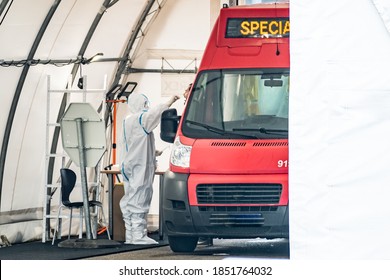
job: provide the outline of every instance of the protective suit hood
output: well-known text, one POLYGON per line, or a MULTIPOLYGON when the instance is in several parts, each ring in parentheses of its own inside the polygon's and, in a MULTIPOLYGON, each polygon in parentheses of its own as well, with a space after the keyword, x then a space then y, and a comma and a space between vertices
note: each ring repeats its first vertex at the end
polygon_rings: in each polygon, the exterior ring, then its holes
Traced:
POLYGON ((127 103, 129 107, 131 113, 133 114, 147 111, 149 108, 149 101, 147 97, 143 94, 136 93, 132 93, 128 98, 127 103))

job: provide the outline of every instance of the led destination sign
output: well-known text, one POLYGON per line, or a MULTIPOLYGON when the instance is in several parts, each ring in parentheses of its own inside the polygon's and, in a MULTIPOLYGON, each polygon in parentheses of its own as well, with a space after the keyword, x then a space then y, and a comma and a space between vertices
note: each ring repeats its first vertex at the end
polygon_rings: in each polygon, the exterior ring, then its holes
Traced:
POLYGON ((226 31, 225 38, 284 38, 289 37, 290 29, 290 23, 288 18, 229 18, 227 22, 227 26, 226 31))

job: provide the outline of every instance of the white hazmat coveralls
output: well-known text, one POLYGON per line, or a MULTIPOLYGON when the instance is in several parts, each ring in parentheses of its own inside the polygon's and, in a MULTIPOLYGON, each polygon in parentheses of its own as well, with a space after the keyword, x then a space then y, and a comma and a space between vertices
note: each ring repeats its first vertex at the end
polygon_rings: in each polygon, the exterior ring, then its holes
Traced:
POLYGON ((126 231, 126 244, 156 244, 159 243, 147 236, 147 216, 150 207, 153 191, 153 185, 154 173, 156 168, 155 141, 153 131, 159 124, 162 112, 170 107, 179 97, 174 96, 165 104, 161 104, 149 109, 149 102, 147 97, 142 94, 132 93, 128 99, 128 105, 131 113, 123 120, 123 146, 125 150, 121 167, 121 172, 123 176, 124 190, 124 195, 120 202, 120 206, 122 213, 126 231))

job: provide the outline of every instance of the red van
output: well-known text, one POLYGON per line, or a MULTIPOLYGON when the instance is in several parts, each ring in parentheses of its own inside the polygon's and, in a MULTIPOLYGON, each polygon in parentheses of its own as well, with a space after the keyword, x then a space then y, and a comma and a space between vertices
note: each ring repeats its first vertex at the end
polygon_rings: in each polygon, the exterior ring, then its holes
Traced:
POLYGON ((163 113, 161 121, 161 138, 167 142, 174 143, 170 159, 170 167, 164 176, 162 199, 162 215, 164 231, 167 235, 171 249, 175 252, 191 252, 196 248, 199 237, 220 238, 289 238, 288 191, 288 114, 290 59, 289 52, 289 38, 290 28, 288 3, 273 3, 222 8, 211 34, 182 116, 178 116, 176 109, 169 109, 163 113))

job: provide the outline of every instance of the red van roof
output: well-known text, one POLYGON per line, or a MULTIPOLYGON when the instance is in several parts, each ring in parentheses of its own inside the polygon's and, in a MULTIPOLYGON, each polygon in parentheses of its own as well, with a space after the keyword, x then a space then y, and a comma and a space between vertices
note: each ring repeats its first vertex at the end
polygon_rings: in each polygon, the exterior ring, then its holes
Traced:
POLYGON ((267 4, 263 3, 254 5, 238 6, 227 8, 222 8, 220 14, 212 31, 203 56, 199 69, 200 71, 210 69, 243 68, 256 68, 263 67, 284 68, 289 67, 289 35, 290 31, 289 12, 289 3, 277 3, 267 4))
POLYGON ((276 43, 277 40, 280 44, 282 40, 288 40, 289 34, 289 3, 273 3, 271 4, 261 4, 241 6, 237 6, 229 8, 225 8, 221 9, 219 18, 216 23, 217 27, 217 46, 239 47, 248 46, 259 46, 265 43, 276 43))

